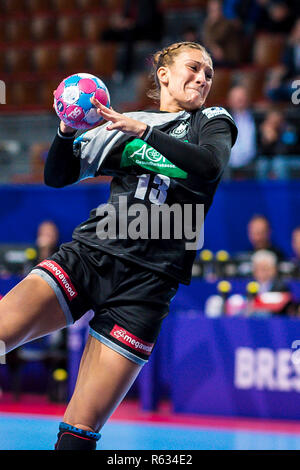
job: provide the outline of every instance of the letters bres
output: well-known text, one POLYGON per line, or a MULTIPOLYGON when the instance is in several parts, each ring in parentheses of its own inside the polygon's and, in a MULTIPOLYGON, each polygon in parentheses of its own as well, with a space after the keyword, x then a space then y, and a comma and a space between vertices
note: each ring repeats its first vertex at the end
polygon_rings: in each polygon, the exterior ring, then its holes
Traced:
POLYGON ((240 347, 235 350, 234 380, 234 384, 237 389, 251 389, 275 391, 287 392, 292 391, 300 392, 300 367, 299 352, 300 340, 295 340, 292 345, 293 353, 290 349, 284 348, 275 350, 271 348, 258 348, 240 347))
POLYGON ((55 262, 51 260, 45 260, 39 263, 37 267, 41 267, 51 273, 59 283, 66 295, 69 300, 76 298, 78 294, 69 277, 65 271, 55 262))

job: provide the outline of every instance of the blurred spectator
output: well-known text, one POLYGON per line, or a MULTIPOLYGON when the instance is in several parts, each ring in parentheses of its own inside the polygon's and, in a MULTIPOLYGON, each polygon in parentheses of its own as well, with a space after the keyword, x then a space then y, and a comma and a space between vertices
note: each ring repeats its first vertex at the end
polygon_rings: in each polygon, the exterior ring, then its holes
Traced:
POLYGON ((285 257, 279 248, 273 245, 271 239, 271 229, 270 224, 268 220, 265 216, 261 215, 254 215, 250 220, 247 227, 248 234, 248 238, 252 246, 252 252, 255 252, 259 250, 267 250, 271 252, 277 256, 278 260, 282 261, 285 257))
POLYGON ((294 267, 294 274, 298 279, 300 275, 300 226, 296 226, 292 232, 291 240, 291 244, 293 252, 293 255, 291 261, 293 263, 294 267))
POLYGON ((44 167, 50 145, 50 143, 46 142, 35 142, 30 146, 29 151, 29 168, 27 169, 27 173, 18 174, 14 174, 13 179, 14 183, 44 183, 44 167))
POLYGON ((252 110, 250 109, 248 92, 245 87, 239 85, 232 88, 229 93, 227 98, 230 113, 232 114, 238 129, 238 137, 236 142, 231 151, 231 155, 225 176, 234 175, 236 174, 236 170, 244 172, 252 168, 254 159, 257 153, 256 144, 256 127, 252 110))
POLYGON ((297 226, 292 232, 292 241, 291 243, 294 255, 294 259, 298 260, 299 264, 300 264, 300 226, 297 226))
POLYGON ((267 89, 266 91, 269 98, 273 101, 291 101, 295 88, 293 88, 293 82, 300 78, 300 18, 298 18, 286 42, 283 55, 282 64, 272 69, 267 85, 267 89))
POLYGON ((259 283, 259 288, 258 293, 271 292, 289 292, 289 287, 282 281, 278 277, 277 263, 277 259, 276 255, 272 252, 268 250, 258 250, 252 257, 252 267, 253 277, 255 281, 259 283))
POLYGON ((118 69, 115 74, 119 79, 126 77, 133 71, 134 50, 135 42, 139 40, 147 40, 157 42, 161 40, 163 31, 163 17, 159 7, 159 2, 156 0, 125 0, 123 4, 123 10, 121 15, 114 16, 111 23, 111 27, 103 32, 101 36, 101 41, 108 41, 124 43, 125 49, 124 60, 118 65, 118 69))
POLYGON ((209 0, 207 7, 207 15, 204 21, 202 36, 202 40, 206 48, 208 49, 212 56, 215 66, 233 66, 237 64, 241 61, 241 31, 235 22, 226 18, 223 14, 221 0, 209 0))
POLYGON ((54 222, 50 220, 45 220, 38 225, 37 231, 34 250, 33 251, 33 256, 28 259, 26 263, 23 267, 23 275, 27 275, 31 271, 34 266, 49 257, 57 251, 59 246, 59 232, 58 228, 54 222))
POLYGON ((267 179, 270 175, 278 179, 288 179, 290 175, 290 167, 300 167, 300 158, 295 157, 300 150, 298 140, 298 132, 295 126, 286 120, 283 112, 276 110, 271 110, 266 114, 265 118, 259 127, 258 136, 258 147, 259 157, 257 163, 257 177, 260 179, 267 179))
POLYGON ((256 0, 223 0, 223 12, 225 17, 231 20, 234 20, 237 24, 241 26, 246 33, 251 33, 254 28, 259 10, 256 0))
MULTIPOLYGON (((7 363, 11 376, 11 388, 16 400, 19 399, 23 389, 23 367, 27 362, 36 361, 43 363, 49 377, 45 385, 49 399, 53 401, 63 401, 67 399, 66 394, 62 395, 59 391, 60 384, 53 379, 53 372, 58 368, 66 369, 67 365, 67 353, 66 330, 60 330, 41 338, 37 339, 26 344, 10 352, 7 356, 7 363)), ((37 253, 36 258, 32 260, 33 264, 37 264, 57 251, 59 239, 59 231, 55 223, 50 220, 45 220, 38 225, 35 245, 37 253)), ((29 270, 33 269, 31 264, 29 270)))
POLYGON ((284 34, 288 34, 293 26, 295 19, 294 12, 291 6, 288 1, 284 0, 256 0, 259 7, 259 11, 257 21, 257 31, 262 32, 284 34))
POLYGON ((47 258, 56 252, 58 248, 59 235, 59 231, 56 225, 53 221, 47 220, 41 223, 38 227, 36 241, 36 246, 38 254, 38 262, 40 262, 46 258, 47 258))
POLYGON ((196 26, 191 25, 187 25, 183 30, 181 40, 185 42, 199 42, 198 30, 197 30, 196 26))
POLYGON ((278 260, 276 254, 268 250, 260 249, 253 254, 251 258, 251 274, 253 281, 248 284, 247 289, 251 284, 252 290, 250 288, 248 293, 244 292, 237 293, 230 295, 231 287, 230 283, 223 281, 218 284, 218 288, 219 294, 210 296, 206 301, 204 311, 207 317, 217 317, 226 314, 227 316, 244 315, 279 313, 286 313, 293 314, 295 307, 292 303, 292 298, 289 286, 279 278, 278 269, 278 260), (269 296, 266 298, 263 294, 267 293, 281 293, 284 295, 269 296), (226 292, 221 288, 220 284, 228 284, 226 292))
POLYGON ((247 315, 257 315, 284 314, 295 315, 297 307, 294 302, 289 286, 279 278, 277 264, 277 258, 275 254, 267 250, 259 250, 252 256, 252 271, 254 280, 257 284, 257 293, 248 294, 248 298, 247 315))

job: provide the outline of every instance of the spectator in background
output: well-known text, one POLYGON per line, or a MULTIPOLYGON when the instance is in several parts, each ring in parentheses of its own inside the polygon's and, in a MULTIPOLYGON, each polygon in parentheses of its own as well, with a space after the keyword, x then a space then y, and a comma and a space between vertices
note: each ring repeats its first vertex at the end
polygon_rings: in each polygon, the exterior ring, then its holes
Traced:
POLYGON ((290 174, 289 169, 292 166, 300 166, 300 159, 295 156, 300 151, 298 141, 298 132, 294 125, 286 120, 282 111, 274 110, 271 109, 266 115, 258 130, 258 149, 259 157, 257 163, 257 177, 260 179, 267 179, 270 175, 278 179, 288 179, 290 174), (289 155, 294 155, 294 157, 289 157, 289 155))
POLYGON ((249 298, 248 299, 248 315, 275 314, 286 314, 293 315, 295 312, 295 307, 289 286, 283 281, 279 279, 277 265, 277 258, 275 254, 267 250, 259 250, 252 256, 252 272, 254 280, 258 283, 258 292, 249 298), (272 292, 278 294, 274 296, 266 298, 263 294, 272 292))
POLYGON ((163 30, 163 17, 159 7, 159 0, 125 0, 123 6, 122 14, 112 17, 111 27, 102 33, 101 37, 101 41, 123 42, 125 46, 125 51, 123 63, 118 65, 118 69, 115 74, 115 78, 122 80, 130 75, 133 69, 134 51, 135 42, 139 40, 147 40, 157 42, 161 41, 163 30))
POLYGON ((55 223, 49 220, 45 220, 39 225, 37 230, 36 245, 37 250, 38 254, 37 262, 40 262, 46 258, 47 258, 57 251, 58 247, 59 237, 59 231, 55 223))
POLYGON ((236 169, 239 173, 242 169, 243 173, 253 166, 253 161, 256 156, 257 151, 256 146, 256 128, 253 113, 249 106, 249 98, 247 89, 240 85, 231 88, 227 98, 230 113, 231 113, 236 123, 238 130, 238 138, 232 150, 226 174, 223 176, 235 175, 236 169))
MULTIPOLYGON (((22 374, 23 366, 34 357, 34 360, 42 361, 48 371, 49 377, 49 382, 47 385, 47 394, 51 401, 60 401, 63 397, 58 397, 58 393, 57 389, 59 384, 54 382, 52 377, 53 371, 57 368, 66 368, 67 353, 66 352, 66 330, 59 330, 43 338, 37 339, 14 350, 8 354, 8 364, 11 374, 12 390, 16 399, 18 399, 22 391, 22 374)), ((58 228, 54 222, 50 220, 45 220, 38 225, 35 245, 37 253, 36 259, 32 260, 33 264, 27 269, 32 269, 33 265, 37 264, 50 256, 57 251, 59 242, 59 232, 58 228)), ((62 399, 67 400, 66 395, 62 399)))
POLYGON ((252 257, 252 267, 253 277, 255 281, 259 283, 259 289, 258 293, 273 292, 288 292, 289 290, 288 286, 279 279, 278 280, 277 259, 276 255, 272 252, 268 250, 258 250, 252 257))
POLYGON ((196 26, 192 25, 188 25, 184 27, 182 34, 182 39, 180 40, 187 42, 199 42, 198 30, 196 26))
POLYGON ((50 145, 48 142, 34 142, 29 148, 29 153, 28 157, 29 161, 29 167, 27 173, 15 173, 12 179, 14 183, 22 183, 20 184, 29 183, 44 183, 44 167, 50 145))
POLYGON ((277 247, 272 244, 271 237, 271 229, 269 221, 265 216, 261 215, 255 215, 249 220, 247 228, 248 234, 248 238, 252 246, 252 253, 261 250, 267 250, 275 254, 279 262, 285 258, 285 257, 281 250, 277 247))
POLYGON ((285 0, 256 0, 259 8, 256 31, 259 32, 263 32, 281 34, 289 34, 290 31, 294 23, 295 19, 293 8, 289 2, 285 0))
POLYGON ((206 48, 208 49, 212 56, 215 66, 234 66, 240 63, 242 58, 241 51, 241 31, 236 22, 228 19, 223 15, 222 4, 222 0, 209 0, 207 7, 207 15, 204 21, 202 36, 202 40, 206 48))
POLYGON ((50 220, 45 220, 38 225, 35 242, 33 255, 23 267, 23 275, 26 276, 33 267, 45 259, 49 257, 57 251, 59 246, 59 232, 58 228, 54 222, 50 220))
POLYGON ((282 62, 279 66, 275 67, 271 70, 270 77, 267 86, 266 92, 269 98, 274 102, 281 101, 291 101, 292 95, 295 91, 293 84, 294 80, 300 79, 300 18, 298 18, 286 42, 283 55, 282 62))
MULTIPOLYGON (((255 294, 248 295, 244 292, 234 294, 229 296, 225 295, 216 294, 209 297, 205 303, 204 311, 207 317, 218 317, 225 314, 229 316, 242 315, 252 315, 258 313, 257 310, 266 310, 270 309, 269 313, 283 313, 282 309, 287 313, 286 309, 290 304, 291 298, 277 299, 273 303, 272 307, 264 305, 262 299, 258 296, 267 292, 271 292, 290 293, 290 289, 288 285, 279 279, 277 264, 278 259, 275 253, 264 249, 260 249, 253 254, 251 258, 251 275, 253 279, 258 285, 258 289, 255 294), (256 302, 259 298, 260 302, 256 302)), ((290 309, 287 311, 290 313, 290 309)))
POLYGON ((293 252, 293 255, 291 260, 294 266, 294 275, 298 278, 300 274, 300 226, 296 226, 292 232, 291 240, 291 244, 293 252))
POLYGON ((223 12, 225 17, 236 22, 246 33, 252 33, 255 27, 259 8, 255 0, 223 0, 223 12))

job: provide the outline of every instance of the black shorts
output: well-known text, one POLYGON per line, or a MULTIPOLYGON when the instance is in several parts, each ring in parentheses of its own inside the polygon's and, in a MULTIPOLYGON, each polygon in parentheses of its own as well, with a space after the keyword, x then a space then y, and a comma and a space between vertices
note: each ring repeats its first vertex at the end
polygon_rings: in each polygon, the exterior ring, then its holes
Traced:
POLYGON ((148 360, 158 335, 163 318, 168 314, 170 302, 176 293, 179 284, 170 278, 135 264, 76 241, 61 245, 59 251, 33 268, 31 272, 40 276, 53 288, 66 318, 67 324, 71 324, 90 310, 94 310, 94 315, 90 322, 90 334, 105 344, 129 359, 139 364, 144 364, 148 360))

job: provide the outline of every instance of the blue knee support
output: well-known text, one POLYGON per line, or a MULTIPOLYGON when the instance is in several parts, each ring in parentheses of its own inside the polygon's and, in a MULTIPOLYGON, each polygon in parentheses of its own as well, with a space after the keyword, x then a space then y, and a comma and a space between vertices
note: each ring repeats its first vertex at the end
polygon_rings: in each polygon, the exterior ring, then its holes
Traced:
POLYGON ((55 450, 96 450, 96 442, 100 439, 101 435, 98 433, 81 429, 66 423, 61 422, 59 426, 59 432, 57 436, 57 441, 55 445, 55 450))

